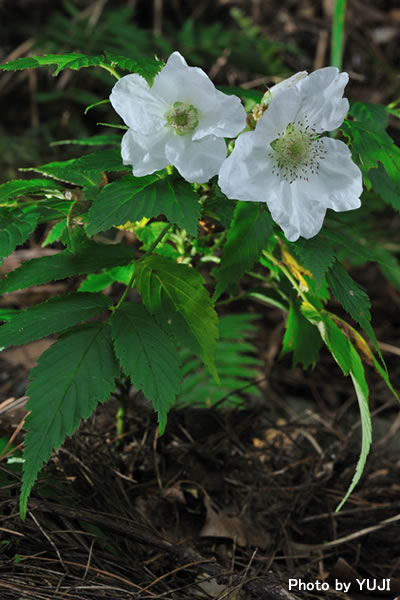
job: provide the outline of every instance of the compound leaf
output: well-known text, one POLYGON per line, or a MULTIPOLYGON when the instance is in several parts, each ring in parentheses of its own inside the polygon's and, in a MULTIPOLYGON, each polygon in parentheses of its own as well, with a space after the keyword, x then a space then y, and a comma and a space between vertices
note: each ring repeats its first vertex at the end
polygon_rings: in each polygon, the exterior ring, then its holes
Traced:
POLYGON ((369 406, 369 391, 365 376, 364 370, 361 359, 352 345, 351 350, 352 369, 350 373, 356 393, 359 406, 361 422, 362 432, 361 449, 355 472, 350 485, 344 497, 336 509, 338 512, 350 495, 361 478, 372 441, 372 431, 371 416, 369 406))
POLYGON ((121 364, 123 370, 137 388, 143 390, 144 395, 151 401, 158 415, 161 433, 165 430, 168 410, 172 405, 180 388, 181 375, 179 365, 180 361, 178 352, 171 338, 161 328, 143 305, 130 302, 124 304, 113 316, 111 321, 115 352, 121 364))
POLYGON ((40 339, 56 332, 62 331, 78 323, 93 317, 109 308, 112 303, 110 299, 102 294, 97 294, 73 292, 69 294, 51 298, 45 302, 26 309, 17 313, 14 318, 0 327, 0 349, 15 345, 21 345, 34 340, 40 339))
POLYGON ((212 306, 210 298, 204 286, 204 280, 200 273, 187 265, 177 264, 162 256, 150 255, 137 263, 136 272, 136 286, 144 302, 150 313, 155 314, 163 329, 176 336, 179 342, 190 347, 195 353, 199 355, 218 381, 218 377, 215 366, 216 340, 218 336, 218 317, 212 306))
POLYGON ((39 472, 44 463, 48 461, 53 450, 61 446, 66 438, 76 431, 82 419, 88 418, 94 411, 98 403, 105 403, 114 387, 114 380, 121 373, 113 353, 109 326, 99 323, 90 323, 73 330, 60 339, 41 355, 37 365, 31 372, 27 394, 29 398, 27 405, 28 414, 25 424, 26 431, 22 485, 20 499, 20 512, 23 519, 26 514, 28 497, 39 472))
POLYGON ((122 245, 108 245, 98 244, 89 240, 79 252, 73 253, 67 250, 54 255, 42 257, 26 261, 18 268, 11 272, 0 281, 0 294, 11 292, 23 288, 66 278, 71 276, 95 272, 101 269, 116 266, 125 265, 132 261, 132 249, 122 245))
POLYGON ((83 186, 97 186, 104 182, 104 171, 122 171, 127 169, 122 163, 120 151, 116 149, 98 151, 75 159, 71 159, 64 161, 56 161, 35 167, 23 168, 22 171, 34 171, 61 181, 83 186))
POLYGON ((304 317, 295 301, 291 301, 285 327, 285 333, 283 338, 281 356, 283 356, 289 352, 293 352, 293 359, 292 366, 294 367, 300 363, 306 368, 313 366, 317 362, 322 341, 317 328, 313 325, 304 317))
POLYGON ((105 52, 105 58, 114 65, 116 65, 122 69, 133 73, 137 73, 146 79, 149 84, 151 85, 155 76, 164 65, 163 61, 157 60, 141 60, 140 63, 131 58, 126 57, 107 52, 105 52))
POLYGON ((2 213, 0 216, 0 266, 3 262, 3 259, 11 254, 17 246, 23 244, 29 237, 34 230, 40 215, 33 213, 24 214, 19 212, 3 209, 2 213))
POLYGON ((238 201, 227 237, 220 266, 216 273, 217 285, 213 298, 214 302, 232 282, 236 282, 247 270, 251 269, 260 256, 262 249, 266 246, 272 231, 272 219, 261 203, 245 202, 238 201))
POLYGON ((114 226, 118 226, 130 221, 138 221, 145 217, 149 218, 156 217, 161 213, 165 214, 169 221, 186 230, 190 235, 197 236, 197 225, 200 215, 200 208, 198 196, 190 184, 183 181, 174 180, 172 184, 169 177, 161 179, 154 174, 138 178, 132 176, 124 177, 115 182, 108 184, 100 192, 90 210, 88 217, 87 232, 89 236, 108 229, 114 226))
POLYGON ((33 179, 31 180, 13 180, 0 185, 0 202, 2 202, 25 195, 38 193, 39 192, 49 192, 58 191, 61 187, 53 181, 45 179, 33 179))
POLYGON ((321 286, 324 276, 335 260, 335 254, 331 243, 330 243, 319 235, 314 238, 308 239, 300 238, 294 243, 289 244, 305 268, 310 271, 315 279, 318 288, 321 286))

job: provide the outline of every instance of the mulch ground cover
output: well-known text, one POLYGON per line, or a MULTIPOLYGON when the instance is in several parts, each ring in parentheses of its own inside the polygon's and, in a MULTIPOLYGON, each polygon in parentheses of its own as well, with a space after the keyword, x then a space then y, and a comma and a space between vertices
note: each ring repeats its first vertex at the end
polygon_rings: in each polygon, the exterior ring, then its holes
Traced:
MULTIPOLYGON (((373 444, 361 482, 339 513, 335 511, 351 481, 359 454, 361 430, 357 401, 352 386, 326 352, 314 371, 291 370, 290 357, 278 360, 284 324, 282 312, 253 304, 251 310, 262 315, 257 345, 265 366, 260 371, 261 398, 244 397, 243 407, 233 409, 222 403, 218 408, 190 407, 172 409, 165 434, 159 438, 154 412, 141 395, 128 386, 120 390, 57 451, 41 475, 30 500, 26 521, 19 520, 20 464, 0 463, 0 600, 172 599, 213 598, 232 600, 313 598, 400 599, 400 420, 397 403, 373 372, 368 373, 373 421, 373 444), (121 396, 126 407, 123 435, 117 435, 116 425, 121 396)), ((352 0, 349 10, 344 68, 352 73, 351 97, 362 101, 388 102, 394 99, 399 86, 393 74, 398 58, 400 11, 396 2, 376 0, 367 4, 352 0)), ((328 62, 331 2, 292 1, 272 2, 204 2, 195 4, 199 19, 208 9, 220 17, 228 4, 241 5, 273 40, 297 43, 305 54, 288 53, 286 59, 294 70, 319 68, 328 62)), ((367 288, 372 300, 373 324, 396 391, 400 391, 400 295, 383 278, 376 266, 363 266, 354 277, 367 288)), ((14 444, 23 444, 22 424, 28 371, 45 347, 46 341, 0 355, 0 437, 13 436, 14 444)), ((26 296, 7 296, 0 306, 25 307, 66 290, 43 285, 26 296)), ((217 79, 229 75, 233 84, 244 83, 240 73, 229 73, 229 61, 216 74, 217 79)), ((177 14, 180 2, 153 2, 171 15, 177 14)), ((42 251, 38 240, 23 250, 29 258, 42 251)), ((391 216, 387 226, 394 232, 396 223, 391 216)), ((390 133, 398 138, 395 120, 390 133)))

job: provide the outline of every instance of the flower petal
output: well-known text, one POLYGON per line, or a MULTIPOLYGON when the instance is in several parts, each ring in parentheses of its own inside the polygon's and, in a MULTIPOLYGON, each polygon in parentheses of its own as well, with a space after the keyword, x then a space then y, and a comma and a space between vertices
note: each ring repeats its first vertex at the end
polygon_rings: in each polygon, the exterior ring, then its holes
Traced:
POLYGON ((168 105, 155 94, 148 84, 145 79, 137 74, 130 74, 121 78, 114 86, 110 96, 110 100, 113 107, 129 127, 143 134, 152 134, 159 130, 166 124, 165 114, 168 109, 168 105))
POLYGON ((295 86, 300 80, 305 78, 308 74, 307 70, 297 73, 273 86, 267 91, 263 98, 267 98, 265 99, 270 101, 269 102, 283 91, 290 88, 295 86))
POLYGON ((201 110, 199 122, 192 139, 196 140, 209 135, 214 135, 218 137, 234 137, 246 127, 246 113, 239 98, 232 95, 230 96, 219 91, 214 88, 214 93, 209 98, 209 105, 201 110))
POLYGON ((320 160, 318 173, 308 182, 309 186, 309 194, 314 200, 318 200, 324 207, 332 209, 336 211, 345 211, 359 208, 361 204, 360 197, 363 190, 361 170, 358 167, 352 160, 350 151, 346 144, 341 141, 326 137, 321 139, 326 153, 325 158, 320 160))
POLYGON ((302 182, 295 182, 291 184, 283 180, 278 187, 272 190, 267 197, 267 204, 271 212, 272 218, 281 227, 289 241, 294 242, 301 236, 307 239, 311 238, 317 234, 321 229, 326 212, 326 208, 317 202, 309 198, 306 185, 302 182))
POLYGON ((210 105, 210 98, 212 98, 215 91, 215 87, 207 75, 201 68, 195 67, 189 67, 184 59, 179 52, 174 52, 169 58, 166 64, 156 76, 151 89, 152 93, 161 98, 168 106, 172 106, 177 101, 193 105, 199 110, 208 109, 210 105))
POLYGON ((258 147, 253 143, 256 138, 256 132, 244 132, 237 140, 232 154, 224 161, 219 172, 219 185, 224 194, 229 198, 257 202, 265 201, 272 176, 272 163, 268 155, 266 147, 258 147))
POLYGON ((133 166, 133 174, 138 177, 150 174, 166 167, 170 162, 166 156, 165 151, 165 143, 170 133, 166 128, 152 135, 141 135, 129 129, 122 138, 121 149, 123 164, 133 166))
POLYGON ((205 183, 217 173, 226 156, 227 150, 224 139, 213 136, 209 136, 193 142, 189 136, 182 136, 174 135, 168 138, 165 150, 168 161, 175 166, 184 179, 192 183, 205 183))
POLYGON ((297 82, 296 86, 300 91, 302 95, 302 113, 307 116, 309 124, 314 127, 318 132, 334 130, 341 125, 349 109, 349 104, 347 99, 343 98, 343 92, 349 78, 348 74, 344 72, 340 73, 336 67, 327 67, 318 70, 312 73, 307 77, 297 82))
POLYGON ((302 96, 299 90, 295 86, 283 91, 273 99, 270 105, 256 125, 256 130, 257 136, 254 141, 259 145, 264 144, 269 146, 270 142, 274 140, 280 132, 284 132, 289 124, 295 122, 299 113, 302 108, 302 96))

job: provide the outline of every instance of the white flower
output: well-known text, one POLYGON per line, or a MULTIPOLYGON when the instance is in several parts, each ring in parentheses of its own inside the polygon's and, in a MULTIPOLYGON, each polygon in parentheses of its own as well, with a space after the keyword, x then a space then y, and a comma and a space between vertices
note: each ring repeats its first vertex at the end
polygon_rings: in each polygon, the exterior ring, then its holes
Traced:
POLYGON ((195 67, 189 67, 179 52, 174 52, 169 58, 166 64, 156 76, 151 88, 144 78, 136 74, 132 74, 122 77, 111 90, 110 102, 129 128, 122 140, 121 152, 124 165, 133 165, 133 175, 138 176, 147 175, 164 168, 170 164, 174 165, 183 177, 190 182, 204 183, 217 173, 227 153, 224 137, 234 137, 245 127, 246 117, 245 111, 237 97, 224 94, 216 89, 211 81, 202 69, 195 67))
POLYGON ((316 71, 310 75, 298 74, 291 78, 289 85, 284 82, 271 89, 272 97, 268 108, 257 124, 255 131, 240 134, 232 153, 222 165, 219 176, 219 184, 223 192, 230 198, 248 201, 265 201, 269 207, 272 217, 282 228, 288 240, 295 241, 301 236, 308 238, 315 236, 321 228, 328 207, 338 212, 360 208, 360 196, 362 192, 362 177, 359 168, 353 163, 349 149, 343 142, 327 137, 320 137, 321 132, 335 130, 343 121, 349 106, 348 101, 342 97, 349 76, 333 67, 327 67, 316 71))

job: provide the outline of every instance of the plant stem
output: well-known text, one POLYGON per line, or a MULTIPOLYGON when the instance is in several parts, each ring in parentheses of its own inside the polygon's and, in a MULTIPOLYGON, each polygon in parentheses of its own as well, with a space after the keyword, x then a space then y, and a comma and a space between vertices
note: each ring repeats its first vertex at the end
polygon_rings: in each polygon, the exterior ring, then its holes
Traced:
POLYGON ((103 63, 99 63, 101 64, 97 65, 111 73, 117 80, 121 79, 121 77, 118 73, 112 66, 103 63))
POLYGON ((347 0, 336 0, 334 9, 332 26, 331 43, 331 65, 338 68, 340 70, 342 69, 343 49, 344 28, 346 11, 347 0))

